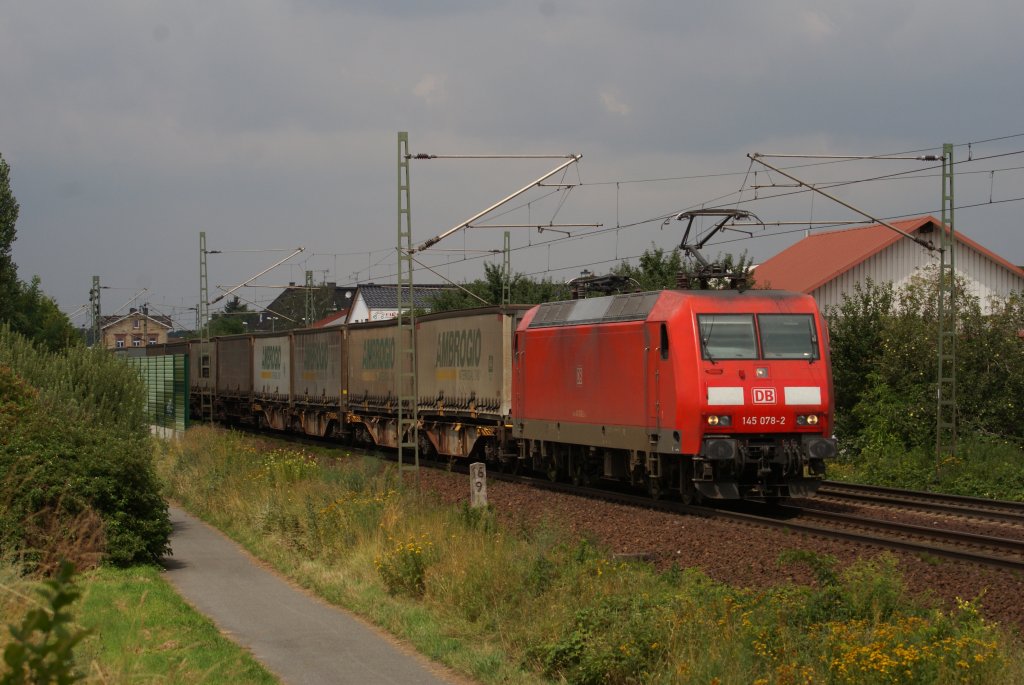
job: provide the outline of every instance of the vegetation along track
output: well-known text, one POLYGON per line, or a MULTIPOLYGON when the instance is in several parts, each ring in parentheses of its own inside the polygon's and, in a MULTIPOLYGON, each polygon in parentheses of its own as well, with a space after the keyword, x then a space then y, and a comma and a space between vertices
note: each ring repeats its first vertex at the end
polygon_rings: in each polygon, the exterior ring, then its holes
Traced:
MULTIPOLYGON (((673 513, 776 529, 823 538, 846 541, 934 557, 943 557, 991 567, 1024 572, 1024 506, 1015 503, 829 482, 819 490, 820 497, 792 501, 782 506, 753 502, 725 502, 713 505, 687 505, 671 500, 655 500, 634 492, 582 486, 525 475, 504 473, 491 468, 488 478, 604 501, 673 513), (996 531, 974 532, 959 529, 965 519, 982 519, 994 521, 996 531), (882 505, 888 512, 888 518, 864 512, 882 505), (1017 528, 1018 540, 997 532, 1008 527, 1017 528), (930 519, 923 524, 919 520, 922 510, 930 519), (827 511, 830 502, 836 511, 827 511), (847 511, 856 508, 858 513, 847 511)), ((264 433, 264 437, 328 447, 338 444, 302 436, 264 433)), ((423 466, 468 473, 468 463, 420 459, 423 466)), ((367 450, 366 454, 394 459, 396 455, 367 450)))

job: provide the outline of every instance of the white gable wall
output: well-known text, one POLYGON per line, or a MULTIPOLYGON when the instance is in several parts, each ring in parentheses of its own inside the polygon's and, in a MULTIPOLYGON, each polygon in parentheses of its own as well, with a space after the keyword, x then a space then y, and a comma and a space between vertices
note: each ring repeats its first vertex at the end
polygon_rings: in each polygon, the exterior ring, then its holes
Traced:
POLYGON ((348 315, 347 320, 348 323, 357 323, 370 320, 370 311, 361 293, 357 295, 357 296, 348 315))
MULTIPOLYGON (((908 239, 903 239, 809 293, 816 299, 821 310, 840 305, 844 294, 852 294, 856 283, 863 283, 869 278, 878 283, 892 282, 896 290, 906 285, 916 270, 930 266, 937 269, 939 262, 939 252, 932 253, 908 239)), ((1024 279, 966 244, 958 242, 955 256, 957 276, 966 279, 968 292, 979 298, 983 313, 990 313, 989 300, 993 297, 1003 298, 1012 292, 1024 292, 1024 279)))

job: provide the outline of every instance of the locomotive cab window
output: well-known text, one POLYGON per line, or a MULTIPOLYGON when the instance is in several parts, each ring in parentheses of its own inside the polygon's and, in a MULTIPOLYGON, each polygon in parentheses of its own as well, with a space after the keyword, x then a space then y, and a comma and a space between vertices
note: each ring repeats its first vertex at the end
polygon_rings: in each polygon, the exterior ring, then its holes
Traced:
POLYGON ((771 315, 758 315, 758 325, 760 332, 763 359, 793 359, 816 360, 820 358, 818 339, 812 316, 800 314, 773 314, 771 315))
POLYGON ((699 314, 698 321, 702 358, 712 361, 722 359, 756 359, 758 355, 754 327, 753 315, 717 314, 699 314))

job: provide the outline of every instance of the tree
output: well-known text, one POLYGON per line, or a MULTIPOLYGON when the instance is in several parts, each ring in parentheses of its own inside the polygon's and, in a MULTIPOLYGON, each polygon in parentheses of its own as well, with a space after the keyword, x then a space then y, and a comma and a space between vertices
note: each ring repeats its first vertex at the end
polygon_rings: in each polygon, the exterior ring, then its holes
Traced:
POLYGON ((612 270, 614 274, 631 279, 636 282, 639 290, 643 291, 667 289, 675 288, 679 271, 682 267, 681 251, 677 247, 668 253, 663 249, 652 244, 651 248, 645 250, 639 258, 637 266, 624 261, 612 270))
POLYGON ((895 294, 891 283, 877 284, 869 278, 864 285, 856 283, 853 293, 844 296, 841 306, 829 308, 824 314, 829 322, 835 395, 835 410, 840 434, 851 435, 858 433, 863 427, 856 419, 852 411, 869 386, 868 374, 882 354, 882 339, 889 320, 894 314, 895 294))
POLYGON ((237 296, 232 296, 226 303, 223 310, 225 314, 230 314, 248 312, 248 305, 241 302, 240 298, 237 296))
MULTIPOLYGON (((828 310, 836 397, 836 435, 854 453, 879 444, 894 445, 903 450, 930 449, 935 437, 936 420, 938 288, 937 269, 930 268, 913 277, 907 285, 897 290, 890 285, 869 283, 845 297, 841 306, 828 310)), ((956 281, 958 309, 956 332, 958 385, 956 401, 960 437, 998 438, 1024 443, 1024 426, 1019 419, 1024 391, 1024 348, 1018 335, 1024 324, 1024 300, 1020 294, 992 302, 992 314, 983 314, 978 298, 970 294, 960 277, 956 281)))
POLYGON ((223 312, 214 313, 210 323, 209 331, 210 337, 239 334, 245 332, 245 326, 243 322, 247 321, 249 312, 247 305, 241 302, 239 296, 234 296, 225 303, 223 312))
POLYGON ((10 187, 10 167, 0 153, 0 321, 6 321, 10 319, 14 305, 13 301, 18 283, 16 266, 12 258, 12 246, 16 236, 15 226, 19 213, 19 206, 10 187))
POLYGON ((15 226, 19 213, 19 206, 10 187, 10 167, 0 154, 0 324, 8 323, 12 330, 23 335, 34 343, 52 351, 60 350, 79 341, 72 325, 53 300, 42 292, 38 275, 28 285, 17 278, 17 268, 12 256, 12 247, 17 234, 15 226))
MULTIPOLYGON (((612 270, 614 274, 633 279, 642 291, 678 288, 679 275, 688 276, 695 281, 698 277, 700 265, 688 259, 684 261, 682 253, 678 247, 669 252, 652 244, 651 248, 644 251, 635 266, 624 261, 612 270)), ((742 272, 746 277, 746 288, 752 287, 754 281, 751 272, 752 262, 744 252, 738 259, 729 253, 716 256, 716 264, 721 272, 742 272)), ((708 289, 727 289, 732 286, 726 278, 711 278, 708 283, 708 289)))
POLYGON ((46 350, 56 352, 75 344, 80 344, 81 339, 65 314, 61 312, 56 302, 41 290, 39 277, 35 275, 29 284, 17 280, 12 300, 14 310, 8 321, 14 331, 20 333, 37 345, 46 350))
MULTIPOLYGON (((443 291, 432 302, 431 311, 436 312, 496 305, 501 303, 504 280, 503 268, 497 265, 485 263, 485 278, 463 283, 461 287, 443 291)), ((547 279, 535 280, 521 274, 514 274, 509 285, 511 302, 515 304, 533 304, 567 298, 570 293, 564 284, 547 279)))

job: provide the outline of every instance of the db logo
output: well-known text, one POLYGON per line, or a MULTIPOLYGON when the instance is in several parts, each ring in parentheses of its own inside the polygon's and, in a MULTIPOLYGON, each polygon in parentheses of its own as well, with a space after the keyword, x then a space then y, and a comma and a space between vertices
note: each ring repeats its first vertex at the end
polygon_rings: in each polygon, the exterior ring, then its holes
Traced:
POLYGON ((752 399, 754 404, 776 404, 776 390, 773 388, 752 388, 752 399))

